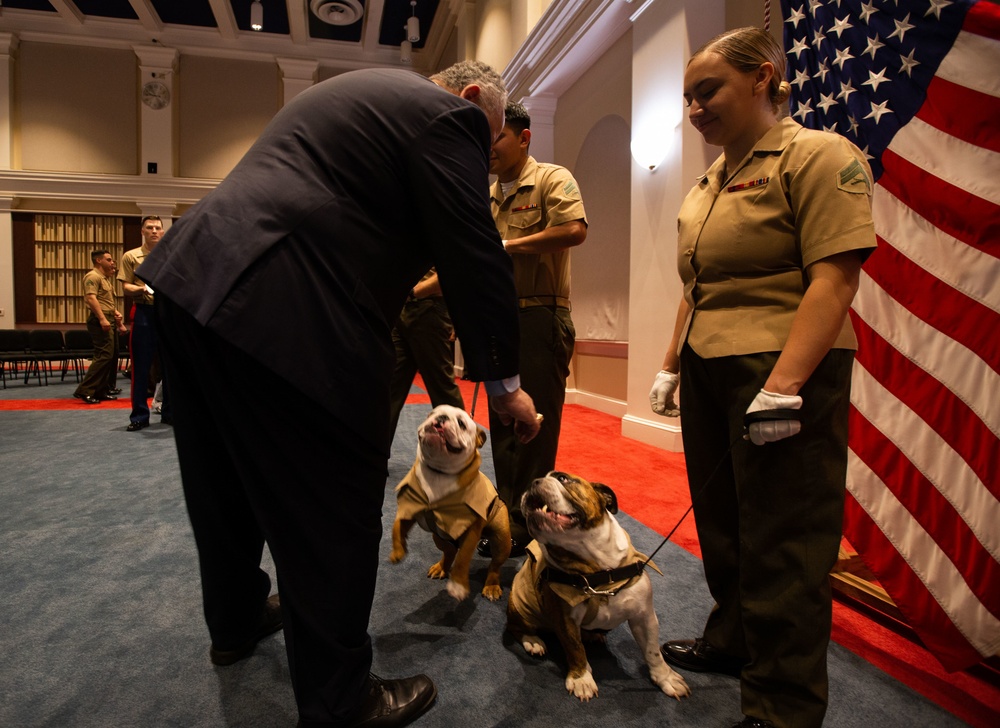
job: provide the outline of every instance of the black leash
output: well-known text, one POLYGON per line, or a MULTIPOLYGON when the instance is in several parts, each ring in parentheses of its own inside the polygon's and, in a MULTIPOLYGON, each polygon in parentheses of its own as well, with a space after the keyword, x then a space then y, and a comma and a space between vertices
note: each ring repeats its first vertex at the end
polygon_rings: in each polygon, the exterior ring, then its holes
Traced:
POLYGON ((747 413, 744 417, 744 431, 733 440, 706 480, 692 496, 692 503, 656 549, 644 561, 613 569, 587 574, 571 574, 549 567, 543 572, 542 579, 552 582, 571 586, 582 590, 589 596, 615 596, 619 590, 600 591, 594 590, 595 586, 609 585, 619 581, 623 581, 639 576, 655 555, 670 539, 693 508, 693 501, 704 492, 723 464, 728 458, 738 442, 749 439, 749 426, 755 422, 785 420, 801 420, 801 414, 798 410, 784 409, 773 409, 747 413))
POLYGON ((744 432, 733 440, 706 480, 692 496, 692 503, 656 549, 640 566, 640 572, 657 552, 666 544, 688 515, 693 509, 693 501, 704 492, 723 464, 730 455, 736 444, 742 440, 749 440, 749 428, 751 424, 758 422, 784 420, 801 420, 801 412, 797 410, 785 409, 773 409, 744 414, 744 432))

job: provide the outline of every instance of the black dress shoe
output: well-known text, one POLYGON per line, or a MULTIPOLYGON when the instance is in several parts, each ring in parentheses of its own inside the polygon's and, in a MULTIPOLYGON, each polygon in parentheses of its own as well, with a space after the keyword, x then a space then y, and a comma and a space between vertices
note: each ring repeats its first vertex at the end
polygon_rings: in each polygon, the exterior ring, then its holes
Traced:
POLYGON ((732 728, 773 728, 773 723, 769 721, 748 716, 738 723, 733 724, 732 728))
POLYGON ((138 431, 149 426, 149 421, 145 422, 130 422, 126 429, 129 432, 133 432, 138 431))
POLYGON ((99 400, 104 401, 111 401, 119 399, 115 394, 106 394, 98 397, 99 400))
POLYGON ((676 667, 690 671, 718 673, 738 678, 747 661, 721 652, 715 649, 702 638, 694 640, 677 640, 665 642, 661 648, 661 652, 666 662, 676 667))
POLYGON ((90 405, 100 404, 100 399, 90 395, 84 395, 79 397, 83 403, 90 405))
POLYGON ((431 707, 435 700, 437 693, 434 684, 426 675, 421 674, 408 678, 393 680, 382 679, 370 673, 365 697, 357 711, 345 725, 350 727, 381 728, 396 728, 410 724, 431 707))
MULTIPOLYGON (((477 546, 477 553, 481 556, 488 558, 492 557, 489 539, 481 539, 477 546)), ((525 555, 525 546, 514 539, 512 539, 510 557, 519 557, 525 555)))
POLYGON ((257 643, 262 639, 282 629, 283 625, 280 607, 280 598, 277 593, 268 597, 264 604, 264 612, 257 630, 253 638, 238 648, 231 650, 220 650, 213 644, 210 649, 210 658, 212 663, 219 666, 227 666, 246 658, 252 654, 257 643))
POLYGON ((122 390, 119 388, 113 388, 108 390, 108 394, 112 395, 116 395, 121 394, 122 390))

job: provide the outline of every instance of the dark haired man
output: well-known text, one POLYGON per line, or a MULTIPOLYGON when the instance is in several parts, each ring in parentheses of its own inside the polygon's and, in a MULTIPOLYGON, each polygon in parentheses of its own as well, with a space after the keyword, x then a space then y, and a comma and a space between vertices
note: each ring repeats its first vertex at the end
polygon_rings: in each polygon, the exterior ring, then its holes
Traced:
POLYGON ((115 262, 108 250, 94 250, 91 255, 93 267, 83 278, 84 301, 90 312, 87 322, 87 329, 94 344, 94 356, 85 376, 75 391, 74 396, 89 405, 96 404, 103 400, 114 400, 118 398, 113 392, 117 369, 115 365, 118 348, 118 333, 124 333, 123 317, 115 305, 115 295, 111 277, 115 268, 115 262))
MULTIPOLYGON (((519 507, 521 496, 533 480, 554 469, 566 383, 576 335, 570 313, 570 248, 582 244, 587 236, 587 220, 579 189, 571 173, 559 165, 538 162, 528 154, 531 137, 529 114, 523 105, 509 102, 505 110, 505 126, 491 149, 490 172, 498 177, 490 192, 495 224, 512 259, 520 313, 520 381, 545 419, 538 437, 528 443, 520 442, 512 428, 495 413, 490 412, 490 431, 497 490, 509 508, 515 555, 521 553, 530 539, 519 507)), ((489 554, 488 542, 480 543, 480 553, 489 554)))

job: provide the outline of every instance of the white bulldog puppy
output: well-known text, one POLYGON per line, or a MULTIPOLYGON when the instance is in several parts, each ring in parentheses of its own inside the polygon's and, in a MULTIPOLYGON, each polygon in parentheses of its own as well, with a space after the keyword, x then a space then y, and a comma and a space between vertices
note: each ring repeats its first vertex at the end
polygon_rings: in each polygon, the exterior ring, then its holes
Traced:
POLYGON ((566 653, 569 668, 565 682, 566 690, 586 702, 599 693, 583 644, 583 632, 595 632, 601 634, 627 621, 634 637, 643 652, 653 682, 666 694, 679 699, 691 693, 684 679, 667 665, 660 652, 658 622, 652 599, 652 585, 644 567, 657 568, 633 547, 629 536, 613 515, 617 510, 617 498, 609 486, 589 482, 579 477, 556 471, 536 480, 522 498, 521 507, 533 540, 528 546, 528 557, 513 581, 507 613, 507 627, 529 655, 544 656, 547 646, 537 633, 541 629, 555 632, 566 653))
POLYGON ((418 444, 416 462, 396 488, 397 510, 392 536, 393 547, 389 559, 394 564, 405 558, 407 535, 415 523, 431 533, 435 544, 442 552, 442 559, 429 568, 428 577, 436 579, 448 578, 447 592, 457 600, 464 600, 470 593, 469 572, 472 556, 482 535, 487 532, 491 546, 491 559, 482 595, 493 602, 501 598, 500 569, 510 554, 511 540, 508 511, 492 483, 480 470, 481 458, 480 449, 486 440, 486 432, 464 410, 448 405, 442 405, 433 409, 417 430, 418 444))

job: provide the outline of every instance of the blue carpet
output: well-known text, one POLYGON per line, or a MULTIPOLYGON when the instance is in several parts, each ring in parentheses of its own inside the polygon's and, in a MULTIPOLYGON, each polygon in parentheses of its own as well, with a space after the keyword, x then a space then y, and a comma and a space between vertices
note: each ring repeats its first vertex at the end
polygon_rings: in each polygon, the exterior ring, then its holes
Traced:
MULTIPOLYGON (((139 433, 127 433, 128 410, 99 406, 77 410, 0 412, 0 560, 6 616, 0 638, 0 726, 294 726, 297 719, 281 633, 262 641, 251 658, 227 668, 212 667, 208 659, 208 636, 201 617, 196 553, 182 498, 172 429, 157 422, 139 433)), ((625 626, 610 633, 606 646, 590 646, 589 653, 600 695, 583 705, 563 690, 564 662, 555 643, 546 659, 531 659, 504 632, 504 601, 492 604, 478 596, 488 562, 475 558, 472 577, 476 597, 459 604, 446 595, 443 582, 426 579, 426 568, 439 557, 427 533, 412 531, 408 558, 398 566, 387 563, 395 505, 392 490, 414 460, 415 431, 430 405, 408 405, 401 416, 386 488, 381 568, 371 625, 377 673, 391 678, 425 671, 439 686, 438 704, 415 724, 424 728, 482 727, 627 726, 727 727, 740 718, 738 682, 721 676, 685 674, 693 695, 678 703, 653 687, 638 649, 625 626)), ((831 698, 826 726, 897 728, 961 726, 965 724, 836 644, 830 650, 831 698)), ((668 543, 655 558, 665 576, 652 575, 662 639, 694 636, 701 630, 710 603, 699 559, 668 543)), ((69 398, 76 384, 68 381, 44 386, 12 384, 0 398, 69 398)), ((654 551, 661 538, 625 514, 619 517, 640 550, 654 551)), ((517 565, 512 560, 503 571, 505 595, 517 565)), ((493 474, 488 444, 483 450, 485 473, 493 474)))

